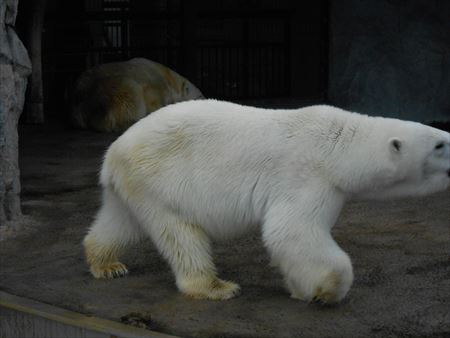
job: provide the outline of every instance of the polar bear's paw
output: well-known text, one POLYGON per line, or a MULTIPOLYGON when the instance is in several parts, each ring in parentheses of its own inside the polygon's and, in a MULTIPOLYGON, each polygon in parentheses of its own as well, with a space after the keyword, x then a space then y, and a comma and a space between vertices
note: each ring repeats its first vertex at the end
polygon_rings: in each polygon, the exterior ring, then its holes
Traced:
POLYGON ((327 274, 325 278, 307 291, 306 290, 300 291, 298 287, 293 287, 293 284, 290 285, 291 297, 300 300, 322 304, 333 304, 342 300, 347 293, 352 283, 353 275, 342 275, 332 272, 327 274))
POLYGON ((124 276, 128 274, 128 270, 126 266, 123 264, 119 262, 115 262, 105 265, 92 265, 90 269, 91 272, 94 277, 100 279, 111 279, 120 277, 124 276))
POLYGON ((195 299, 224 300, 230 299, 240 294, 240 286, 237 284, 229 281, 225 281, 215 277, 202 278, 185 278, 177 283, 180 290, 182 292, 186 295, 195 299))
POLYGON ((320 287, 318 287, 315 291, 315 292, 312 298, 312 302, 322 304, 333 304, 339 302, 342 297, 341 297, 337 291, 338 290, 325 290, 320 287))
POLYGON ((339 302, 343 299, 349 290, 353 281, 353 273, 350 265, 350 268, 339 273, 333 271, 327 274, 320 284, 314 289, 311 300, 323 304, 331 304, 339 302))

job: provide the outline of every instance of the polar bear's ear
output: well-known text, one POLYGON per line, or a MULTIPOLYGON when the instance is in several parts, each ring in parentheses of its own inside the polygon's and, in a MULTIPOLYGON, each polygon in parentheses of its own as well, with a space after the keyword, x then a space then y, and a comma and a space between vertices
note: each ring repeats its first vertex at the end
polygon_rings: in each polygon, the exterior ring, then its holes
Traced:
POLYGON ((391 138, 389 141, 390 150, 394 153, 398 153, 400 152, 402 147, 402 143, 400 139, 393 137, 395 138, 391 138))

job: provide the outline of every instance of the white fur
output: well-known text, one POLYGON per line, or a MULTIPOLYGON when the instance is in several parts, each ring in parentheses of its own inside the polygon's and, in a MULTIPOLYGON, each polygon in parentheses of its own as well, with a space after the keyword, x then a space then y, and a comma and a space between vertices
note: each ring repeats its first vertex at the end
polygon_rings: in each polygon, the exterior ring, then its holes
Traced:
MULTIPOLYGON (((331 237, 330 231, 338 217, 344 202, 350 198, 380 198, 422 195, 446 189, 450 182, 450 134, 415 122, 365 116, 328 106, 315 106, 294 110, 268 110, 211 100, 180 103, 166 107, 138 122, 113 143, 106 154, 101 175, 105 195, 102 208, 84 242, 104 242, 106 247, 123 246, 144 233, 150 236, 163 256, 170 263, 180 290, 196 297, 219 299, 230 298, 240 290, 236 284, 218 280, 212 260, 210 239, 219 240, 235 237, 261 225, 264 243, 271 255, 273 264, 279 267, 293 297, 307 300, 318 299, 324 302, 337 302, 345 296, 353 281, 352 265, 348 256, 331 237)), ((95 256, 96 252, 87 245, 87 256, 95 256)), ((99 264, 91 264, 91 268, 99 269, 99 264)))

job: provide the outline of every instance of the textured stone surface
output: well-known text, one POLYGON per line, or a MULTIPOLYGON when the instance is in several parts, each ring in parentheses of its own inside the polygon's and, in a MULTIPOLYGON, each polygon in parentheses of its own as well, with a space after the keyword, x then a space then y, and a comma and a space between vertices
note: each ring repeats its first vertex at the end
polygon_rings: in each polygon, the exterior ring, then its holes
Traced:
POLYGON ((0 226, 12 222, 17 221, 21 214, 20 207, 20 186, 18 160, 18 144, 17 125, 23 107, 27 78, 31 71, 31 64, 25 48, 16 34, 14 28, 15 20, 17 13, 17 0, 8 0, 0 2, 0 226))
POLYGON ((427 122, 436 121, 450 121, 450 2, 422 0, 401 1, 342 0, 331 2, 329 98, 333 104, 345 108, 373 115, 381 115, 427 122))

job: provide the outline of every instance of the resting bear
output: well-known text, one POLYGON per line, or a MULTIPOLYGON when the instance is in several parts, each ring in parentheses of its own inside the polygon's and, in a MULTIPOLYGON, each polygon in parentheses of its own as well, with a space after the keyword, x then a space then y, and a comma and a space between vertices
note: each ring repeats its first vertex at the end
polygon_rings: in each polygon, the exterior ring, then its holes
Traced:
POLYGON ((168 104, 195 99, 203 97, 202 93, 189 81, 175 72, 160 64, 143 58, 135 58, 125 62, 108 63, 98 66, 83 73, 76 82, 70 99, 71 111, 71 121, 74 126, 91 129, 103 132, 122 131, 146 115, 168 104))
POLYGON ((92 273, 96 278, 109 278, 126 274, 128 269, 117 260, 120 252, 127 246, 146 236, 150 237, 162 255, 170 264, 180 291, 195 298, 228 299, 240 292, 237 284, 219 279, 211 255, 211 241, 238 236, 254 228, 261 227, 264 244, 270 253, 273 262, 281 271, 292 297, 308 301, 317 300, 327 303, 340 301, 347 293, 353 281, 352 265, 348 256, 333 239, 330 233, 345 201, 351 198, 370 198, 381 199, 406 196, 420 196, 446 189, 450 182, 450 134, 419 123, 362 115, 323 105, 294 110, 268 110, 211 100, 201 100, 180 103, 163 108, 135 124, 112 144, 106 153, 100 179, 103 189, 103 204, 84 241, 86 257, 92 273))

